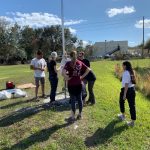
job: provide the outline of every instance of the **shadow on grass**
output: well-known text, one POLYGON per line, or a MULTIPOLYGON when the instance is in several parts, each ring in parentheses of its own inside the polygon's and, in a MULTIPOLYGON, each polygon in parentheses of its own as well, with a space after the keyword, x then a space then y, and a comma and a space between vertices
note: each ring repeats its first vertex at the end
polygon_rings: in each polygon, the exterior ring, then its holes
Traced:
POLYGON ((26 118, 36 114, 45 109, 42 105, 37 105, 39 106, 29 107, 23 108, 16 111, 8 115, 4 116, 0 119, 0 127, 3 127, 8 126, 20 121, 25 119, 26 118))
MULTIPOLYGON (((5 109, 13 107, 17 105, 24 104, 32 102, 36 101, 35 100, 34 98, 30 98, 32 99, 28 99, 24 101, 21 101, 13 103, 3 106, 0 107, 0 109, 5 109)), ((58 93, 56 94, 58 95, 63 94, 65 92, 60 92, 58 93)), ((45 95, 48 97, 49 97, 49 95, 45 95)), ((41 97, 40 96, 40 98, 41 98, 41 97)))
POLYGON ((37 143, 47 141, 51 135, 57 131, 62 128, 64 128, 70 125, 71 124, 66 123, 65 124, 59 125, 55 125, 49 128, 45 129, 42 130, 22 140, 16 144, 14 145, 10 148, 4 148, 4 150, 14 150, 19 149, 23 150, 28 148, 33 145, 37 143))
POLYGON ((27 103, 32 102, 36 101, 35 100, 33 97, 32 99, 24 100, 26 101, 21 101, 13 103, 3 106, 0 107, 0 109, 5 109, 18 105, 27 103))
POLYGON ((93 147, 104 144, 109 141, 110 141, 112 137, 118 135, 126 129, 127 129, 127 126, 126 125, 119 127, 116 128, 115 126, 118 122, 119 124, 119 120, 115 120, 111 121, 104 129, 101 128, 97 129, 97 130, 91 137, 87 137, 85 141, 85 144, 88 148, 93 147))
POLYGON ((24 120, 24 119, 34 115, 42 111, 46 110, 50 110, 55 112, 57 111, 61 111, 59 112, 70 110, 70 107, 64 106, 50 106, 47 104, 40 104, 42 105, 37 105, 33 107, 26 107, 18 110, 8 115, 4 116, 0 119, 0 127, 4 127, 9 126, 13 124, 21 121, 24 120))

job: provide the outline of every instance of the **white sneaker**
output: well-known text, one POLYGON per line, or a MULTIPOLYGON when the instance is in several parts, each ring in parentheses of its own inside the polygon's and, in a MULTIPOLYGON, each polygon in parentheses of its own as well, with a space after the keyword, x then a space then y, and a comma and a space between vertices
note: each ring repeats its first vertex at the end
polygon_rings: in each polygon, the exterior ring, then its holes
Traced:
POLYGON ((126 120, 125 119, 125 116, 122 114, 118 114, 118 118, 122 121, 126 120))
POLYGON ((134 127, 134 121, 127 121, 127 125, 131 127, 134 127))

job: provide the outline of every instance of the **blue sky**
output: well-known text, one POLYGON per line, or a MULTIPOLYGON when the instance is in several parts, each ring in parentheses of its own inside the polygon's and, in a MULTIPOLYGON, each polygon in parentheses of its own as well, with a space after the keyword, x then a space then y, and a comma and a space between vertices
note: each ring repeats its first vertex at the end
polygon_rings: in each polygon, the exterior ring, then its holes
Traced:
MULTIPOLYGON (((141 43, 142 39, 142 17, 145 16, 145 39, 150 38, 150 0, 64 0, 64 7, 65 25, 70 28, 71 32, 76 35, 85 42, 90 41, 93 43, 97 41, 122 40, 128 40, 130 47, 141 43)), ((60 11, 60 0, 1 0, 0 11, 0 18, 4 18, 12 23, 16 22, 21 25, 29 25, 33 27, 40 27, 50 25, 55 25, 61 23, 60 16, 61 16, 60 11)))

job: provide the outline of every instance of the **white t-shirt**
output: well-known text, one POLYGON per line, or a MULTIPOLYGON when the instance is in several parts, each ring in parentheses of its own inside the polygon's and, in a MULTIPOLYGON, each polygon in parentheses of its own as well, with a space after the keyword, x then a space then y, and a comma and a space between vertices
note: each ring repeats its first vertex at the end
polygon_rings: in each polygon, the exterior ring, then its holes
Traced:
MULTIPOLYGON (((32 58, 31 65, 37 68, 41 68, 42 69, 47 65, 45 59, 41 58, 41 59, 34 58, 33 60, 32 58)), ((34 70, 34 76, 37 77, 45 77, 45 72, 40 70, 34 70)))
POLYGON ((126 83, 130 84, 128 85, 129 89, 130 87, 134 87, 134 83, 133 85, 131 81, 131 76, 129 72, 130 71, 124 71, 122 77, 122 87, 124 88, 126 83))

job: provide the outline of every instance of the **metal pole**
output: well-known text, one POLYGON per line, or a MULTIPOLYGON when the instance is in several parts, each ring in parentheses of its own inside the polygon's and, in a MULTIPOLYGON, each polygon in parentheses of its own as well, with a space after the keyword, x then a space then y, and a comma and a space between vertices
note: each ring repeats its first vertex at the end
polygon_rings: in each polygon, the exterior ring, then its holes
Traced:
POLYGON ((105 41, 105 56, 106 54, 106 39, 105 41))
MULTIPOLYGON (((61 16, 62 30, 62 44, 63 52, 63 56, 65 53, 65 41, 64 28, 64 5, 63 0, 61 0, 61 16)), ((65 100, 66 98, 66 81, 64 81, 65 91, 64 90, 65 94, 65 100)))
POLYGON ((145 29, 144 24, 144 15, 143 17, 143 40, 142 53, 142 58, 144 58, 144 41, 145 43, 144 36, 144 27, 145 29))
POLYGON ((61 16, 62 30, 62 43, 63 51, 63 55, 65 52, 65 42, 64 29, 64 7, 63 0, 61 0, 61 16))

